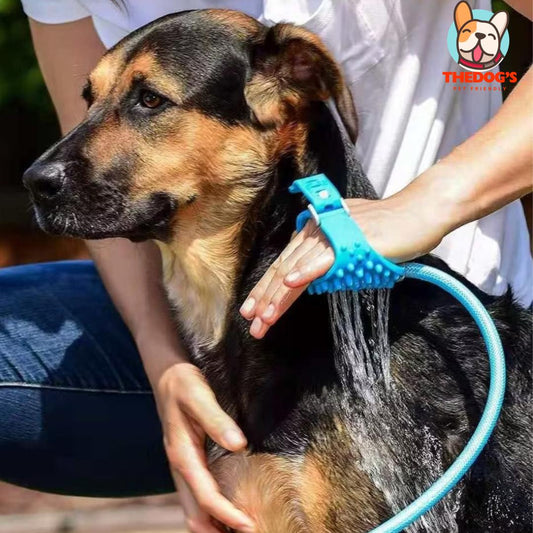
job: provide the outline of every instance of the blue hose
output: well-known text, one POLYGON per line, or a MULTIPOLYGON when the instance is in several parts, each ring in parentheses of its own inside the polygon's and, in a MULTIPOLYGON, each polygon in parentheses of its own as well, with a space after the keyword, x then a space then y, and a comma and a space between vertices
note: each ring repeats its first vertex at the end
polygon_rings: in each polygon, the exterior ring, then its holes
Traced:
POLYGON ((432 267, 416 263, 406 263, 405 268, 405 277, 417 279, 433 283, 448 292, 463 304, 478 325, 488 351, 490 368, 490 383, 486 405, 478 425, 472 436, 459 456, 443 475, 419 497, 397 514, 369 533, 393 533, 402 531, 435 505, 458 483, 475 461, 485 446, 493 431, 498 419, 504 399, 506 375, 505 360, 502 344, 494 323, 484 306, 465 286, 450 275, 432 267))

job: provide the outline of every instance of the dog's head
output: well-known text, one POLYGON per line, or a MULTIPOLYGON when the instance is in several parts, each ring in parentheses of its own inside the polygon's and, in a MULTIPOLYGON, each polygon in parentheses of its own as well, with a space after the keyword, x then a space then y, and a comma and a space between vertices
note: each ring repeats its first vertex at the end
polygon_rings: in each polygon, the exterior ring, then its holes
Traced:
POLYGON ((485 21, 474 19, 472 11, 469 5, 466 1, 461 1, 456 6, 454 15, 455 25, 457 29, 457 47, 459 55, 468 61, 480 64, 488 62, 494 59, 500 50, 500 43, 508 23, 508 16, 506 12, 499 12, 493 15, 490 21, 485 21))
POLYGON ((350 135, 355 140, 356 122, 352 100, 339 68, 318 38, 306 30, 285 23, 268 29, 253 19, 237 12, 221 10, 187 12, 162 18, 131 34, 105 55, 90 76, 83 94, 88 106, 87 118, 38 159, 24 174, 24 183, 31 193, 39 223, 46 231, 88 238, 125 237, 136 240, 151 238, 164 240, 182 227, 200 227, 208 220, 228 224, 241 214, 278 161, 289 152, 298 158, 308 125, 310 109, 319 101, 333 98, 350 135))

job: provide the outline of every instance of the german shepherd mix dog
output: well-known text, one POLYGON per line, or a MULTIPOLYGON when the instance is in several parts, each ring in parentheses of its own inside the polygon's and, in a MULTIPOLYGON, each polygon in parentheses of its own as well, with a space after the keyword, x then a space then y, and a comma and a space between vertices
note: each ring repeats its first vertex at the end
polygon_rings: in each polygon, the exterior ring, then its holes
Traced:
MULTIPOLYGON (((236 419, 250 441, 248 453, 233 455, 209 445, 212 468, 226 496, 256 520, 263 533, 366 532, 388 518, 428 487, 455 458, 475 428, 485 402, 488 380, 487 356, 479 332, 462 306, 441 290, 417 281, 401 281, 390 294, 391 387, 384 389, 372 409, 342 372, 352 372, 334 340, 327 297, 303 295, 261 341, 251 337, 238 309, 249 291, 290 240, 297 214, 305 207, 302 199, 287 192, 294 179, 323 171, 346 197, 377 197, 353 155, 358 125, 352 100, 340 69, 319 39, 304 29, 286 23, 267 28, 242 13, 223 10, 189 11, 164 17, 133 33, 108 52, 91 75, 83 95, 89 107, 86 120, 40 157, 24 176, 41 227, 48 232, 90 239, 124 237, 137 241, 155 238, 163 252, 166 286, 181 332, 195 363, 203 370, 223 407, 236 419), (339 116, 325 104, 334 101, 339 116)), ((409 531, 444 532, 525 532, 531 530, 531 322, 528 313, 514 304, 511 295, 493 299, 472 288, 486 303, 498 326, 506 352, 509 376, 504 411, 491 443, 459 487, 409 531)), ((442 262, 427 256, 421 260, 449 271, 442 262)))

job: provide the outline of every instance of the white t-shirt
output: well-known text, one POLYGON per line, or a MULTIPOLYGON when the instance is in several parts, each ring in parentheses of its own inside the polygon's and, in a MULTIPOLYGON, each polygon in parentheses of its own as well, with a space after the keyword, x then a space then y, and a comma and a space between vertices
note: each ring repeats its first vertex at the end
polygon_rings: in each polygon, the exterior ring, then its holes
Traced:
MULTIPOLYGON (((379 194, 386 197, 403 188, 414 178, 482 127, 494 114, 501 104, 501 91, 453 91, 453 84, 446 84, 442 72, 460 70, 447 51, 446 38, 457 0, 195 0, 126 0, 127 9, 121 8, 109 0, 22 0, 26 14, 43 23, 62 23, 90 16, 103 43, 109 47, 133 30, 163 15, 182 10, 215 7, 241 10, 267 24, 286 21, 303 25, 321 36, 342 66, 353 94, 360 122, 357 150, 364 169, 379 194)), ((533 301, 533 261, 530 253, 527 227, 521 204, 517 201, 482 219, 459 228, 444 239, 434 252, 456 270, 488 293, 503 294, 510 283, 517 300, 527 307, 533 301)), ((490 9, 490 0, 470 0, 472 8, 490 9)))

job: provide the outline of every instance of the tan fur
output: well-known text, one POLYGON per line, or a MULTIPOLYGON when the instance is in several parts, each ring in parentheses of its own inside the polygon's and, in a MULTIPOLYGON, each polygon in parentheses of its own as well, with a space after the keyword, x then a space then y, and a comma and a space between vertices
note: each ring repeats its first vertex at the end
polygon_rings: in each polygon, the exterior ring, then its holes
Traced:
MULTIPOLYGON (((128 91, 137 76, 150 80, 155 80, 155 84, 160 91, 179 103, 181 96, 181 89, 178 81, 166 75, 163 69, 159 67, 154 55, 149 52, 144 52, 132 60, 128 65, 124 66, 123 61, 123 54, 120 48, 113 51, 104 57, 90 76, 96 107, 100 101, 108 101, 118 102, 124 93, 128 91)), ((133 127, 120 120, 113 114, 109 114, 103 121, 88 141, 84 149, 85 154, 99 170, 105 170, 116 160, 131 152, 132 147, 142 146, 145 142, 133 127)))
POLYGON ((211 468, 224 494, 253 519, 256 524, 256 533, 305 533, 317 531, 304 515, 300 499, 300 495, 304 481, 299 460, 280 457, 268 454, 235 454, 218 460, 211 468))
POLYGON ((309 523, 313 524, 313 532, 318 533, 327 533, 327 520, 330 501, 334 493, 334 489, 330 484, 324 474, 323 468, 314 456, 306 456, 303 464, 301 490, 300 498, 302 503, 302 509, 306 516, 309 523))
POLYGON ((200 345, 211 346, 219 341, 224 331, 224 320, 233 290, 237 267, 240 242, 238 237, 247 212, 258 190, 263 184, 260 178, 268 168, 269 155, 265 143, 254 130, 240 126, 230 127, 196 112, 189 112, 179 124, 174 135, 164 135, 164 141, 143 148, 142 156, 131 197, 143 197, 154 190, 167 192, 182 200, 173 223, 174 235, 170 243, 165 245, 166 263, 173 266, 172 272, 167 271, 165 282, 171 302, 177 309, 189 335, 200 345), (191 205, 185 205, 188 198, 195 198, 191 205))
POLYGON ((178 80, 171 76, 167 75, 166 71, 161 68, 156 58, 152 52, 145 51, 133 59, 125 68, 116 85, 116 92, 118 96, 127 90, 135 78, 140 76, 154 83, 158 90, 165 96, 171 98, 175 103, 180 103, 182 99, 182 90, 178 80))
POLYGON ((148 51, 143 52, 137 56, 126 65, 124 63, 123 50, 119 47, 106 54, 98 64, 89 77, 96 100, 108 98, 112 95, 116 99, 129 89, 134 78, 138 76, 154 81, 160 90, 175 101, 179 102, 181 98, 181 87, 176 79, 166 74, 165 70, 160 67, 153 53, 148 51))
POLYGON ((90 75, 89 79, 91 83, 93 92, 95 99, 102 98, 108 94, 114 85, 117 78, 117 75, 124 66, 124 61, 123 52, 120 48, 104 55, 90 75))
POLYGON ((112 166, 113 162, 120 161, 132 146, 140 141, 140 135, 132 128, 127 125, 122 123, 114 116, 110 114, 100 125, 97 132, 90 137, 83 148, 83 154, 92 161, 96 169, 100 171, 104 171, 112 166))
POLYGON ((227 455, 215 461, 210 467, 225 496, 256 521, 258 533, 331 533, 341 531, 353 533, 365 533, 382 521, 386 515, 379 512, 383 506, 382 495, 378 493, 366 474, 351 465, 349 487, 343 481, 344 471, 341 466, 346 459, 342 452, 343 447, 351 448, 347 443, 343 444, 342 435, 329 435, 328 447, 335 446, 339 448, 338 456, 325 455, 321 450, 314 448, 303 457, 282 457, 264 453, 252 455, 245 453, 227 455), (336 515, 335 509, 345 509, 341 515, 336 515), (350 490, 350 487, 357 487, 357 491, 350 490))
POLYGON ((261 29, 261 25, 254 19, 243 13, 235 11, 214 9, 212 10, 206 10, 205 12, 209 17, 210 21, 215 20, 220 22, 233 32, 237 32, 241 37, 256 35, 261 29))
POLYGON ((259 60, 254 74, 245 89, 246 101, 253 110, 258 121, 268 128, 278 128, 291 120, 305 123, 305 115, 311 102, 316 101, 325 101, 332 98, 336 104, 340 116, 353 142, 357 137, 357 120, 352 98, 340 68, 321 40, 314 34, 305 29, 288 24, 279 24, 269 30, 272 35, 268 38, 275 42, 279 52, 273 55, 263 57, 259 60))

